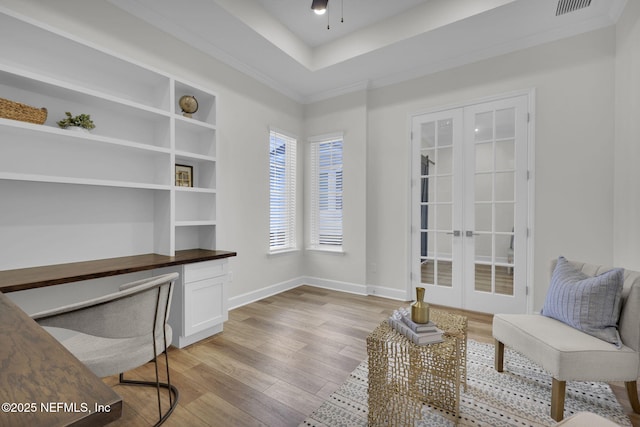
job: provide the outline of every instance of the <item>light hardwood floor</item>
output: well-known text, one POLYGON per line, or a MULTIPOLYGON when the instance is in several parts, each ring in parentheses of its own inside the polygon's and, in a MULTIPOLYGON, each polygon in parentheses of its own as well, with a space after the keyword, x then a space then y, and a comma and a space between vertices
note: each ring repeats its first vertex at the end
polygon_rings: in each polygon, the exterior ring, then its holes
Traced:
MULTIPOLYGON (((410 304, 372 296, 361 296, 303 286, 231 311, 222 333, 183 349, 170 348, 171 381, 180 389, 179 405, 164 426, 265 426, 274 427, 297 426, 337 388, 366 356, 366 336, 395 309, 410 304)), ((148 426, 154 424, 158 413, 155 392, 149 388, 118 386, 114 388, 124 399, 123 417, 111 426, 148 426)), ((470 339, 485 342, 493 342, 491 335, 491 315, 453 310, 468 315, 468 334, 470 339)), ((153 379, 153 364, 148 364, 125 376, 153 379)), ((631 413, 624 386, 614 386, 614 390, 627 413, 631 413)), ((640 417, 632 415, 634 426, 640 426, 640 417)), ((117 377, 104 379, 110 385, 117 383, 117 377)))

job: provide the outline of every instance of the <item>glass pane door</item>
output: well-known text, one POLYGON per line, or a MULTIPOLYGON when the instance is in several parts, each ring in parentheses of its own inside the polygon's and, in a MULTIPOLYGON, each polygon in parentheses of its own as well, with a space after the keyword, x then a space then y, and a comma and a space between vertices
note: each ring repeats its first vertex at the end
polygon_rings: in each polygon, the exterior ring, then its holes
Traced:
POLYGON ((461 108, 414 116, 412 122, 412 271, 411 292, 416 285, 426 287, 425 300, 431 303, 493 313, 501 312, 522 313, 526 311, 528 193, 527 172, 528 163, 527 130, 528 97, 524 95, 498 101, 476 104, 461 108))
POLYGON ((514 180, 515 128, 514 124, 515 108, 484 112, 475 114, 474 133, 475 157, 474 161, 475 193, 474 203, 475 225, 475 281, 474 286, 477 291, 492 292, 513 296, 513 276, 514 180))
POLYGON ((525 269, 515 265, 517 246, 524 248, 526 238, 527 170, 526 117, 527 105, 525 96, 478 105, 465 109, 465 121, 469 126, 465 131, 465 161, 467 173, 465 177, 465 205, 469 208, 465 214, 465 253, 468 260, 465 277, 467 281, 466 292, 467 308, 488 312, 524 312, 525 307, 526 283, 525 269))
POLYGON ((455 187, 461 184, 455 177, 456 164, 459 160, 461 111, 456 110, 422 116, 414 120, 414 169, 419 171, 418 184, 414 186, 414 205, 419 209, 413 214, 419 227, 419 240, 415 253, 419 254, 418 284, 427 288, 427 300, 440 304, 451 304, 460 297, 460 267, 456 265, 460 257, 455 255, 460 248, 460 225, 461 217, 455 208, 455 196, 460 197, 461 192, 455 187))

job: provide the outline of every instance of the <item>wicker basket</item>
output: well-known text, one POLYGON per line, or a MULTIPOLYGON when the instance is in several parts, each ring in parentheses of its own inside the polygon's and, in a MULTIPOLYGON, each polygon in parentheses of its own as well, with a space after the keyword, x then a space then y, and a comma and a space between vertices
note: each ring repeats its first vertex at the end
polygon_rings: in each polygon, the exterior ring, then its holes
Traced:
POLYGON ((0 98, 0 117, 15 120, 23 121, 38 124, 44 124, 47 118, 47 109, 45 108, 38 109, 27 105, 2 98, 0 98))

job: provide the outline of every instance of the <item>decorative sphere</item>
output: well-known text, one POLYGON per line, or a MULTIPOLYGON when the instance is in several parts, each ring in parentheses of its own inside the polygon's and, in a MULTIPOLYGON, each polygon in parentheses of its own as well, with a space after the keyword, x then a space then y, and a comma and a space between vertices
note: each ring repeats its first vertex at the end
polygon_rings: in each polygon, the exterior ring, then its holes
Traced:
POLYGON ((198 103, 195 97, 191 95, 183 95, 179 100, 179 105, 183 112, 185 116, 190 117, 192 113, 195 113, 198 109, 198 103))

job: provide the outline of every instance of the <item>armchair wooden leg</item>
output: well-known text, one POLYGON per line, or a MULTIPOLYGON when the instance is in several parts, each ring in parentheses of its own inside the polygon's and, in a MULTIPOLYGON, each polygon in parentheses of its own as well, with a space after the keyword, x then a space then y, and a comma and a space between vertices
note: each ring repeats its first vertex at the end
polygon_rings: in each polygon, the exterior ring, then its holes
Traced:
POLYGON ((495 370, 499 372, 503 372, 504 352, 504 344, 496 339, 495 340, 495 357, 494 364, 495 370))
POLYGON ((624 383, 625 384, 629 400, 633 410, 636 413, 640 413, 640 404, 638 396, 637 381, 629 381, 624 383))
POLYGON ((566 382, 558 380, 553 378, 552 384, 551 405, 551 411, 550 415, 554 420, 558 422, 563 419, 564 406, 565 394, 566 382))

